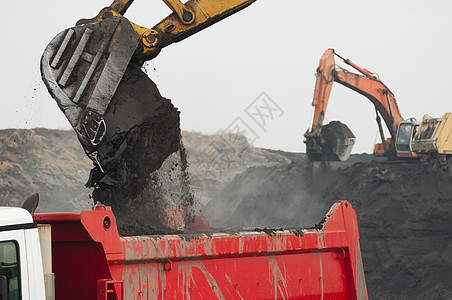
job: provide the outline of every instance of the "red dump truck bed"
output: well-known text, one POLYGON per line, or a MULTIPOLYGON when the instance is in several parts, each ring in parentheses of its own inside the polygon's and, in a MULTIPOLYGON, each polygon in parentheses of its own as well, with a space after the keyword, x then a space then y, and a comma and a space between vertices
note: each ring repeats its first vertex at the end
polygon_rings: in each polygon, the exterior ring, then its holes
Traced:
POLYGON ((358 227, 355 213, 348 201, 340 201, 335 203, 320 224, 311 229, 272 230, 186 235, 166 235, 119 237, 114 216, 109 207, 95 206, 91 212, 35 214, 34 218, 37 223, 51 224, 53 271, 55 275, 55 299, 161 299, 287 299, 292 298, 315 299, 367 299, 367 294, 360 249, 358 227))

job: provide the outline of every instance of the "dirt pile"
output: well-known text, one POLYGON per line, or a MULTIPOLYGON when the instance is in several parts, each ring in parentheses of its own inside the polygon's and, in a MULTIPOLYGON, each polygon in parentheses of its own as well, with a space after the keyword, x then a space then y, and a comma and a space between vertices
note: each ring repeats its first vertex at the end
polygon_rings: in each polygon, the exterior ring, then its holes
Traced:
POLYGON ((252 168, 239 175, 219 193, 220 197, 206 205, 205 212, 214 226, 231 227, 294 227, 316 224, 335 200, 344 199, 349 200, 357 212, 361 238, 361 245, 369 295, 373 299, 450 299, 452 292, 448 271, 452 266, 451 244, 452 236, 452 179, 449 175, 426 164, 385 164, 376 161, 357 163, 349 167, 335 169, 320 167, 318 163, 314 164, 300 160, 284 166, 252 168))
POLYGON ((385 165, 374 163, 369 165, 365 164, 358 164, 352 167, 330 175, 329 183, 322 186, 323 190, 318 199, 349 199, 356 209, 359 220, 364 263, 366 267, 366 278, 371 297, 375 299, 401 298, 410 299, 450 299, 452 292, 450 277, 448 273, 452 265, 451 245, 452 235, 452 177, 426 164, 417 164, 385 165))
POLYGON ((83 184, 88 176, 91 162, 85 155, 82 148, 77 139, 75 133, 71 131, 53 130, 38 128, 30 130, 10 129, 0 130, 0 204, 8 206, 20 206, 31 194, 39 192, 41 201, 38 207, 38 212, 61 211, 70 211, 89 210, 93 204, 89 197, 90 190, 86 189, 83 184))

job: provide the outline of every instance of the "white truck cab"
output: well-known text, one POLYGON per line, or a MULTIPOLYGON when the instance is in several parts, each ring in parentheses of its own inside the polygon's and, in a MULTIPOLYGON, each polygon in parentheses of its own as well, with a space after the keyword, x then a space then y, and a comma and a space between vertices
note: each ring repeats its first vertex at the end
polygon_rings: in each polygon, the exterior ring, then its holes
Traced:
POLYGON ((37 225, 28 211, 22 208, 10 207, 0 207, 0 299, 12 300, 21 299, 26 300, 30 299, 37 300, 46 299, 44 280, 44 274, 39 235, 37 225))

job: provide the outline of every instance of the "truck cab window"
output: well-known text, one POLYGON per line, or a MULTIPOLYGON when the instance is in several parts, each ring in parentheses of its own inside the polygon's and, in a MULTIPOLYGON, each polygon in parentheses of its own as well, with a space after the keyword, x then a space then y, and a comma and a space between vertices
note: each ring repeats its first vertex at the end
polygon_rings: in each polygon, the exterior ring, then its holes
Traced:
POLYGON ((18 260, 18 247, 16 243, 12 241, 8 241, 4 242, 0 242, 0 300, 13 300, 20 299, 20 276, 18 260))

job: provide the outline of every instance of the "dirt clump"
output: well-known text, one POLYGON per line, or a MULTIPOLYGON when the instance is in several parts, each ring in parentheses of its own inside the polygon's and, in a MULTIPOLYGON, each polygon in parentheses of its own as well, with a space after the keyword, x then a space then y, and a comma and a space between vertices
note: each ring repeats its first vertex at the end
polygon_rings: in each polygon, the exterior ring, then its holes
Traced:
POLYGON ((348 127, 348 126, 338 121, 332 121, 326 125, 322 126, 321 134, 322 138, 322 148, 321 161, 344 161, 348 159, 351 153, 354 142, 355 137, 351 130, 348 127))
POLYGON ((93 168, 87 187, 94 187, 93 198, 95 202, 111 206, 117 220, 120 234, 125 235, 138 235, 169 232, 176 230, 184 230, 184 226, 180 225, 175 228, 168 223, 167 214, 175 207, 181 207, 184 215, 190 215, 194 201, 189 190, 189 179, 186 169, 187 165, 185 151, 181 142, 179 112, 168 99, 162 97, 155 84, 141 69, 139 65, 131 63, 126 71, 122 80, 104 116, 107 126, 106 136, 98 146, 99 158, 102 164, 103 172, 97 167, 93 168), (169 189, 174 189, 173 181, 181 189, 185 189, 186 193, 174 193, 169 189))

